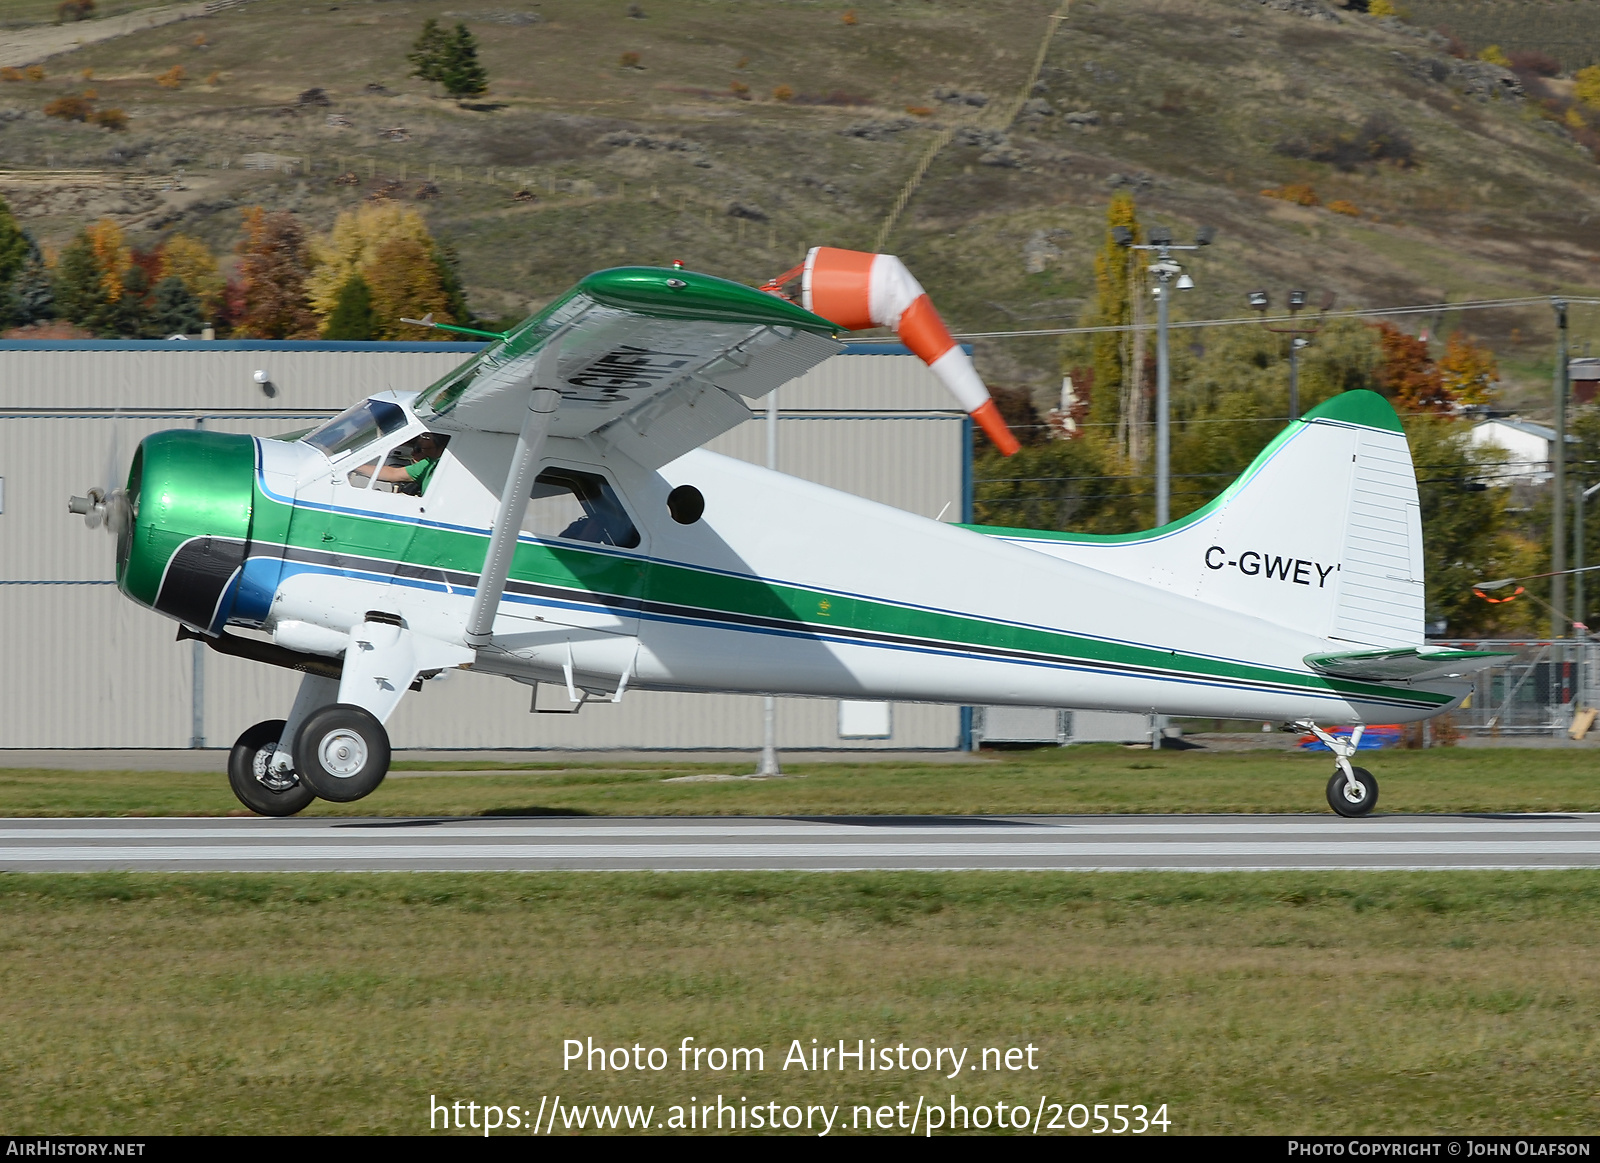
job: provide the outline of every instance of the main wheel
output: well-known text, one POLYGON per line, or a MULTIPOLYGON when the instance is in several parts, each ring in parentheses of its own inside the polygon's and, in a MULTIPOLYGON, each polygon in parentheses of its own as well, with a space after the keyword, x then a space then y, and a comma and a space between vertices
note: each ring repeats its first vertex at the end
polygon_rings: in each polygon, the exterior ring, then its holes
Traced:
POLYGON ((1367 815, 1376 807, 1379 792, 1378 783, 1369 771, 1360 767, 1353 767, 1358 786, 1353 795, 1343 771, 1336 769, 1327 786, 1327 800, 1334 811, 1341 816, 1354 818, 1367 815))
POLYGON ((272 773, 269 765, 278 747, 285 724, 282 719, 260 722, 246 730, 238 739, 231 750, 228 763, 228 774, 230 786, 237 798, 249 809, 259 814, 279 817, 290 816, 304 809, 315 797, 315 792, 292 772, 282 775, 272 773))
POLYGON ((349 802, 360 799, 374 791, 384 779, 391 759, 390 742, 384 727, 371 713, 356 705, 339 703, 324 707, 309 716, 300 729, 293 748, 296 769, 318 797, 335 802, 349 802))

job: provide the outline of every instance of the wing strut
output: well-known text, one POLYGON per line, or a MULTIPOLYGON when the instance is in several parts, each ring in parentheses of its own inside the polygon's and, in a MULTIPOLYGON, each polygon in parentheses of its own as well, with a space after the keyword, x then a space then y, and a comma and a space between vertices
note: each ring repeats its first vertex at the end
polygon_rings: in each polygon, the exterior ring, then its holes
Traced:
POLYGON ((497 513, 475 597, 467 621, 465 641, 476 649, 490 645, 495 619, 511 565, 522 518, 531 496, 550 425, 561 399, 557 390, 537 385, 553 380, 555 348, 554 344, 541 355, 528 398, 527 407, 497 513))

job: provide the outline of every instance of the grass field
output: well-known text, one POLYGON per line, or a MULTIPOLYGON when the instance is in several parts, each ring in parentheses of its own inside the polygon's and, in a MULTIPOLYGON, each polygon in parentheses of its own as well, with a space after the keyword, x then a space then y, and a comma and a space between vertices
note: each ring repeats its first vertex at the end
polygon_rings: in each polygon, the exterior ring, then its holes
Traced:
POLYGON ((657 1106, 700 1100, 839 1104, 957 1102, 1167 1103, 1174 1133, 1594 1132, 1600 1124, 1600 875, 1563 872, 1414 874, 897 874, 22 876, 0 878, 0 1119, 9 1133, 426 1132, 429 1098, 538 1106, 540 1098, 657 1106), (792 1039, 940 1047, 1038 1047, 1034 1072, 807 1074, 780 1068, 792 1039), (669 1069, 606 1075, 562 1070, 562 1040, 593 1037, 597 1044, 671 1048, 669 1069), (686 1035, 707 1046, 764 1048, 764 1071, 681 1073, 675 1049, 686 1035))
MULTIPOLYGON (((1156 752, 1105 745, 989 754, 972 763, 861 762, 789 765, 784 780, 678 781, 686 775, 748 773, 754 764, 743 756, 718 763, 563 766, 532 764, 522 771, 467 774, 476 764, 427 760, 431 772, 454 769, 456 774, 395 773, 370 797, 352 804, 315 803, 307 815, 730 815, 1133 813, 1194 812, 1327 812, 1323 789, 1333 764, 1327 753, 1252 753, 1156 752)), ((1450 749, 1364 753, 1381 786, 1380 812, 1600 811, 1600 779, 1593 756, 1580 750, 1450 749)), ((219 774, 0 769, 0 816, 224 815, 244 812, 219 774)))

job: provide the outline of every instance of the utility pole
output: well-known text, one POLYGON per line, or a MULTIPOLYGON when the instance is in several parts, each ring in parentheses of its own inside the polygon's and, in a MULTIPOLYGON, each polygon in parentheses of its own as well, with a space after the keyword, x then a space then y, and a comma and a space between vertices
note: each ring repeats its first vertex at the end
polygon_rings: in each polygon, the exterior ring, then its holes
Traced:
POLYGON ((1202 227, 1197 230, 1195 244, 1179 245, 1173 243, 1170 229, 1163 227, 1151 228, 1149 244, 1134 244, 1131 230, 1123 225, 1112 230, 1115 243, 1130 249, 1156 252, 1156 260, 1147 268, 1159 281, 1152 291, 1158 305, 1157 338, 1157 366, 1155 498, 1155 526, 1160 527, 1170 522, 1170 363, 1168 336, 1171 291, 1193 289, 1193 280, 1172 257, 1171 251, 1193 251, 1211 244, 1215 236, 1214 228, 1202 227))
POLYGON ((1565 513, 1566 405, 1568 386, 1568 303, 1564 300, 1554 297, 1551 302, 1556 315, 1558 330, 1558 346, 1553 388, 1555 433, 1551 455, 1552 514, 1551 607, 1551 638, 1568 637, 1569 626, 1567 622, 1565 513))

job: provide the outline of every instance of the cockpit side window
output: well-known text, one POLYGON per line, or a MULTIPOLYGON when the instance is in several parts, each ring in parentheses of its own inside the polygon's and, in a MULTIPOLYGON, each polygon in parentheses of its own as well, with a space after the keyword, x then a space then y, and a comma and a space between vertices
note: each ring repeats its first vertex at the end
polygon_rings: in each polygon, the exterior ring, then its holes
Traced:
POLYGON ((522 531, 543 539, 565 539, 635 549, 640 543, 640 535, 607 480, 600 475, 567 468, 549 467, 539 474, 521 525, 522 531))
POLYGON ((334 458, 349 450, 362 447, 371 442, 405 427, 408 421, 405 411, 397 405, 385 401, 363 400, 302 438, 305 442, 318 448, 328 456, 334 458))
POLYGON ((374 492, 398 493, 413 496, 423 495, 451 437, 431 432, 424 432, 390 450, 386 455, 352 469, 348 475, 348 483, 357 488, 369 487, 374 492))

